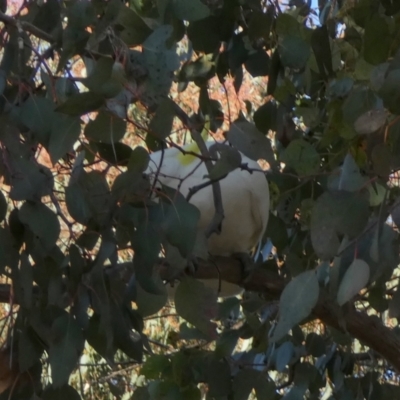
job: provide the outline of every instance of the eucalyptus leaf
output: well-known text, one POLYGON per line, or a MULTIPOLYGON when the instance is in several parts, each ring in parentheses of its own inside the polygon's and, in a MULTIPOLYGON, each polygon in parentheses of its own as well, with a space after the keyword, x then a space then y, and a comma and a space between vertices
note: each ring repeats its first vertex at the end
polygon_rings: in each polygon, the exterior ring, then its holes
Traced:
POLYGON ((26 224, 35 235, 45 250, 50 251, 58 239, 60 232, 60 223, 55 213, 42 203, 33 203, 25 202, 20 209, 19 216, 22 223, 26 224))
POLYGON ((79 359, 84 346, 84 339, 82 331, 74 319, 67 315, 58 318, 53 322, 51 330, 52 332, 52 340, 49 351, 49 361, 51 366, 53 387, 56 388, 62 386, 68 382, 70 373, 74 370, 79 359))
POLYGON ((387 111, 383 109, 377 109, 373 110, 370 110, 358 117, 354 124, 354 127, 357 133, 365 135, 370 134, 376 131, 382 127, 385 123, 387 119, 387 111))
POLYGON ((98 110, 104 103, 104 97, 98 94, 91 92, 84 92, 70 96, 66 101, 55 108, 55 112, 56 111, 72 116, 80 116, 89 112, 98 110))
POLYGON ((337 297, 337 301, 340 306, 344 304, 350 300, 364 288, 367 284, 369 280, 370 274, 370 269, 367 263, 360 259, 355 259, 347 269, 345 274, 342 279, 338 290, 337 297))
POLYGON ((200 0, 192 0, 188 2, 184 0, 172 0, 172 8, 174 13, 177 18, 187 21, 193 21, 200 20, 209 16, 210 12, 209 8, 200 0))
POLYGON ((175 306, 179 315, 195 326, 211 339, 216 338, 216 324, 210 321, 217 317, 217 296, 216 291, 207 287, 199 281, 192 278, 186 278, 178 285, 175 295, 175 306))
POLYGON ((227 134, 227 137, 231 144, 248 157, 254 160, 264 159, 270 163, 270 165, 275 165, 276 161, 272 149, 270 140, 259 131, 256 126, 247 121, 238 120, 232 124, 227 134))
POLYGON ((315 148, 311 144, 307 142, 302 139, 298 139, 291 142, 287 148, 283 153, 281 157, 281 161, 287 164, 287 166, 294 168, 296 172, 300 175, 311 175, 318 172, 320 164, 320 158, 315 148))
POLYGON ((120 141, 124 137, 126 130, 126 122, 112 114, 106 111, 101 110, 97 115, 95 119, 90 121, 86 126, 84 132, 85 136, 89 139, 97 142, 106 143, 115 143, 120 141))
POLYGON ((271 340, 278 341, 294 326, 310 315, 312 310, 317 303, 319 295, 319 288, 318 279, 315 271, 307 271, 300 274, 290 281, 283 291, 280 298, 280 312, 279 319, 272 336, 271 340))

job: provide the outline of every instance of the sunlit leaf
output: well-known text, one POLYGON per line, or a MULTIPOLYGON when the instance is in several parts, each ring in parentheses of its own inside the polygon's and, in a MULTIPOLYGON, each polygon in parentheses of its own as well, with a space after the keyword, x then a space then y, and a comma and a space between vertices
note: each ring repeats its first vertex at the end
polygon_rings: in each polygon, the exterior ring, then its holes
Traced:
POLYGON ((355 259, 347 269, 345 274, 342 279, 338 290, 337 297, 337 301, 339 305, 343 305, 350 300, 364 288, 367 284, 369 280, 370 273, 370 269, 367 263, 360 259, 355 259))
POLYGON ((319 292, 319 286, 317 276, 315 271, 307 271, 300 274, 290 281, 281 294, 279 311, 280 311, 278 323, 275 328, 272 338, 273 341, 278 341, 294 326, 310 315, 311 312, 318 300, 319 292))

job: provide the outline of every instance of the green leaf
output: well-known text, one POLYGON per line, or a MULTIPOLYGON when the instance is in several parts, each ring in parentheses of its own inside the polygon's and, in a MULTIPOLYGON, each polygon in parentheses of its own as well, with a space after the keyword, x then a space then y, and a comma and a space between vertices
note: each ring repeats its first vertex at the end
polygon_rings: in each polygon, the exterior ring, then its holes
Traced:
POLYGON ((385 123, 387 119, 388 114, 385 109, 374 109, 366 112, 357 118, 354 124, 354 127, 357 132, 358 133, 363 135, 370 134, 376 131, 382 127, 385 123))
POLYGON ((118 142, 110 144, 106 143, 95 143, 100 157, 101 158, 106 161, 113 165, 127 166, 132 156, 133 151, 132 151, 131 147, 123 143, 118 142))
POLYGON ((138 362, 142 362, 143 352, 143 343, 140 333, 143 328, 143 324, 138 313, 125 308, 121 308, 120 305, 113 303, 111 309, 111 323, 113 331, 114 345, 123 352, 130 358, 138 362), (137 323, 141 327, 133 325, 135 318, 137 323))
POLYGON ((192 278, 185 277, 178 286, 175 295, 175 305, 177 313, 183 318, 195 326, 209 338, 214 340, 216 337, 216 324, 210 321, 216 318, 218 310, 217 303, 217 296, 216 291, 206 286, 201 282, 192 278))
POLYGON ((28 256, 25 252, 21 254, 19 277, 19 281, 21 289, 21 294, 23 298, 19 299, 20 303, 24 308, 29 309, 32 307, 33 281, 33 267, 29 261, 28 256))
POLYGON ((392 152, 389 146, 384 143, 380 143, 375 146, 372 150, 371 158, 372 158, 374 172, 378 175, 384 177, 389 176, 392 170, 392 152))
POLYGON ((295 325, 299 323, 304 319, 309 316, 312 310, 317 303, 319 295, 319 287, 316 273, 313 270, 304 272, 298 275, 293 279, 289 283, 284 289, 281 295, 279 308, 280 312, 278 323, 276 326, 271 340, 278 341, 295 325))
POLYGON ((25 202, 20 209, 19 215, 21 222, 27 225, 34 234, 45 250, 50 251, 55 244, 59 237, 60 231, 60 224, 58 218, 55 213, 42 203, 31 203, 25 202))
POLYGON ((282 41, 279 46, 279 52, 282 64, 286 67, 297 70, 304 68, 310 56, 310 45, 302 39, 300 37, 288 35, 282 41))
POLYGON ((400 316, 400 291, 398 287, 391 300, 390 299, 389 308, 389 318, 399 318, 400 316))
POLYGON ((213 53, 220 44, 221 38, 220 26, 221 28, 221 18, 211 16, 206 18, 196 21, 190 23, 187 31, 189 39, 191 40, 193 46, 193 50, 207 54, 213 53))
POLYGON ((172 8, 174 13, 177 18, 182 20, 189 21, 195 21, 200 20, 209 16, 210 12, 209 8, 200 0, 192 0, 189 2, 185 0, 172 0, 172 8))
POLYGON ((35 16, 32 24, 36 26, 40 29, 48 33, 50 33, 61 23, 60 18, 61 14, 61 10, 60 3, 56 0, 50 0, 45 3, 40 5, 38 8, 39 12, 35 16))
POLYGON ((93 215, 89 202, 86 199, 85 194, 81 187, 76 183, 72 183, 65 189, 66 203, 68 211, 72 218, 76 221, 84 225, 86 225, 90 219, 93 215))
POLYGON ((44 349, 42 347, 38 342, 37 337, 31 327, 24 327, 18 336, 18 360, 20 372, 23 372, 27 371, 34 366, 35 363, 39 361, 44 349))
POLYGON ((98 94, 91 92, 85 92, 81 93, 75 94, 70 97, 63 103, 56 107, 55 111, 57 111, 68 115, 75 116, 80 116, 89 112, 98 110, 104 103, 104 97, 98 94))
POLYGON ((366 185, 368 178, 361 175, 360 170, 353 157, 349 152, 345 157, 341 168, 340 169, 340 175, 334 175, 330 177, 329 184, 329 189, 334 190, 343 190, 351 192, 359 191, 362 187, 366 185))
POLYGON ((219 156, 217 161, 214 164, 212 168, 208 177, 212 180, 216 180, 222 178, 231 172, 240 167, 241 163, 241 156, 239 152, 235 149, 229 146, 225 145, 221 143, 217 143, 210 147, 209 151, 211 156, 214 157, 216 152, 218 152, 219 156))
POLYGON ((53 119, 50 136, 48 149, 50 154, 51 159, 54 164, 68 152, 72 150, 73 146, 78 139, 81 131, 80 119, 76 117, 72 117, 65 115, 58 115, 56 114, 53 119))
POLYGON ((2 191, 0 191, 0 222, 1 222, 5 219, 7 212, 8 206, 7 201, 2 191))
POLYGON ((122 26, 123 28, 119 35, 121 40, 129 47, 133 47, 142 44, 148 37, 152 32, 151 28, 147 25, 143 18, 141 17, 131 8, 125 6, 120 8, 120 11, 116 22, 122 26))
POLYGON ((18 117, 19 121, 33 131, 38 141, 47 147, 51 132, 52 122, 53 124, 54 104, 50 99, 34 96, 30 96, 26 102, 21 106, 18 117))
POLYGON ((325 78, 333 75, 332 56, 329 34, 327 26, 324 23, 324 25, 313 30, 311 38, 311 43, 312 47, 318 67, 320 75, 325 78))
POLYGON ((296 36, 300 35, 300 31, 301 27, 299 23, 294 16, 291 15, 287 13, 280 13, 276 19, 276 34, 279 36, 284 36, 282 37, 289 35, 296 36))
MULTIPOLYGON (((104 359, 112 358, 116 350, 112 342, 112 346, 108 346, 108 337, 109 331, 103 328, 101 322, 101 318, 99 314, 95 313, 90 317, 88 327, 85 332, 88 343, 92 346, 95 351, 101 355, 104 359)), ((112 330, 110 330, 110 331, 112 335, 112 330)))
POLYGON ((376 13, 370 18, 365 27, 364 42, 364 59, 369 63, 375 65, 386 61, 388 57, 391 44, 391 39, 388 25, 385 18, 376 13))
POLYGON ((165 370, 170 367, 171 363, 168 357, 163 354, 155 354, 148 357, 145 362, 141 368, 140 373, 148 379, 158 379, 162 377, 165 370))
POLYGON ((156 314, 160 310, 164 307, 166 303, 168 298, 167 293, 163 284, 160 278, 157 276, 153 278, 156 284, 158 284, 160 288, 160 292, 164 291, 164 293, 158 294, 149 293, 142 288, 138 282, 136 288, 136 302, 138 310, 143 317, 145 317, 156 314))
POLYGON ((200 57, 194 61, 185 63, 182 67, 179 73, 178 77, 180 82, 199 81, 204 81, 210 79, 215 73, 215 65, 214 56, 212 53, 200 57))
POLYGON ((370 269, 368 265, 364 260, 359 259, 355 259, 348 268, 345 273, 340 283, 337 295, 337 303, 341 306, 350 300, 362 290, 368 283, 370 275, 370 269))
POLYGON ((68 385, 64 385, 64 386, 56 388, 52 386, 48 386, 46 387, 41 395, 42 400, 81 400, 81 398, 79 394, 73 387, 68 385))
POLYGON ((231 126, 227 134, 227 138, 232 145, 245 155, 253 160, 264 159, 271 165, 275 165, 276 161, 272 149, 270 140, 259 131, 254 124, 247 121, 236 120, 231 126))
POLYGON ((52 174, 49 169, 43 166, 38 166, 37 164, 22 158, 14 158, 11 164, 15 171, 11 181, 12 183, 10 194, 10 198, 14 200, 35 200, 38 198, 49 195, 53 187, 54 182, 52 174))
POLYGON ((57 388, 61 387, 68 382, 70 374, 76 367, 84 346, 84 339, 82 331, 76 321, 70 315, 63 315, 55 320, 52 325, 51 330, 52 338, 49 349, 49 360, 51 368, 53 387, 57 388))
POLYGON ((343 120, 349 124, 353 126, 358 117, 370 110, 380 108, 381 101, 374 92, 373 93, 370 89, 363 86, 356 86, 351 92, 345 101, 342 106, 343 120))
POLYGON ((231 391, 231 370, 229 364, 225 358, 218 359, 213 356, 207 366, 207 372, 208 394, 211 398, 223 398, 227 396, 231 391))
POLYGON ((289 146, 286 148, 281 157, 281 161, 285 163, 289 167, 293 168, 299 176, 304 176, 316 174, 319 170, 320 166, 320 158, 318 153, 313 145, 309 143, 302 139, 298 139, 290 142, 289 146))
POLYGON ((277 117, 278 119, 277 112, 278 114, 277 106, 274 102, 270 101, 268 103, 264 104, 257 109, 254 114, 253 118, 256 126, 258 130, 264 134, 268 134, 269 130, 277 131, 277 117))
POLYGON ((276 351, 276 360, 275 364, 277 372, 283 372, 291 360, 294 354, 294 347, 293 343, 289 341, 285 341, 276 351))
POLYGON ((339 246, 339 240, 338 235, 347 235, 352 239, 362 232, 368 221, 369 213, 369 204, 368 197, 363 193, 356 192, 352 193, 344 191, 336 191, 334 192, 326 192, 318 198, 312 211, 311 220, 311 240, 314 248, 318 256, 323 259, 327 260, 335 256, 339 246))
POLYGON ((86 126, 84 132, 87 139, 102 143, 115 143, 120 141, 124 136, 126 132, 126 121, 123 120, 117 117, 113 114, 107 111, 101 110, 96 116, 95 120, 90 120, 86 126))
POLYGON ((165 200, 159 205, 159 226, 164 233, 169 243, 173 246, 177 247, 180 253, 184 257, 190 255, 193 250, 196 240, 198 223, 200 216, 200 212, 198 208, 186 201, 186 200, 180 193, 173 189, 164 186, 163 189, 166 193, 165 200))
MULTIPOLYGON (((93 68, 93 69, 87 78, 83 79, 82 83, 92 92, 101 95, 105 96, 107 98, 112 98, 120 93, 123 87, 122 83, 112 79, 113 68, 115 64, 114 60, 111 58, 101 57, 96 63, 93 68)), ((93 62, 93 60, 89 58, 88 64, 93 62)))
POLYGON ((330 96, 337 98, 343 98, 347 96, 350 92, 352 89, 354 84, 354 80, 352 78, 348 77, 343 77, 345 78, 337 79, 333 79, 329 84, 327 94, 330 96))
POLYGON ((327 346, 323 337, 314 332, 310 332, 307 336, 305 345, 308 353, 312 355, 314 357, 320 357, 327 352, 327 346))
POLYGON ((162 100, 157 109, 155 114, 150 122, 149 126, 149 130, 150 134, 155 136, 158 140, 163 140, 168 137, 171 133, 173 121, 175 115, 173 101, 167 98, 167 99, 162 100))
POLYGON ((149 153, 142 147, 141 146, 137 146, 132 152, 128 163, 128 170, 130 171, 139 172, 143 172, 147 169, 150 159, 149 153))
POLYGON ((247 59, 244 65, 246 69, 252 77, 267 76, 269 72, 270 60, 269 56, 264 49, 261 49, 256 52, 250 55, 247 59))
MULTIPOLYGON (((263 385, 266 383, 261 372, 251 368, 246 368, 244 369, 240 369, 238 373, 234 376, 232 386, 234 396, 234 400, 248 400, 250 394, 252 390, 258 386, 263 385)), ((269 397, 259 397, 262 398, 271 398, 269 397)))
POLYGON ((379 89, 379 94, 382 98, 385 106, 389 111, 395 114, 400 114, 400 69, 396 69, 389 72, 386 77, 380 90, 379 89))

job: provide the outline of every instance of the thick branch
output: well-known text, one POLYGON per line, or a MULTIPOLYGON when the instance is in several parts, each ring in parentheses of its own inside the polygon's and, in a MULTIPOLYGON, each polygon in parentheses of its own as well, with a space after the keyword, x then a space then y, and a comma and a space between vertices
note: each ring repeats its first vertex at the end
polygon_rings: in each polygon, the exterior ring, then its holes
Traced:
MULTIPOLYGON (((330 299, 325 291, 321 290, 321 294, 317 305, 313 311, 313 316, 327 325, 344 332, 346 332, 378 353, 398 371, 400 371, 400 337, 387 327, 376 317, 367 315, 366 313, 351 309, 344 314, 337 304, 330 299)), ((247 290, 255 291, 266 295, 270 298, 278 300, 285 286, 284 280, 273 272, 259 269, 254 271, 246 281, 242 283, 241 265, 239 259, 223 257, 215 257, 210 262, 204 261, 199 261, 196 277, 202 279, 216 279, 220 278, 225 281, 243 286, 247 290)), ((10 299, 10 285, 2 284, 0 288, 0 302, 8 303, 10 299)), ((160 265, 161 273, 167 273, 167 267, 160 265)), ((108 271, 118 269, 122 266, 119 266, 108 271)))
MULTIPOLYGON (((378 353, 385 359, 398 371, 400 371, 400 337, 389 328, 384 325, 378 318, 356 310, 352 308, 343 315, 343 313, 339 306, 332 301, 324 290, 321 290, 320 298, 317 305, 313 311, 313 316, 319 319, 325 324, 343 332, 347 332, 352 336, 378 353)), ((218 279, 219 275, 222 280, 243 286, 247 290, 263 293, 278 300, 285 286, 284 280, 272 272, 264 270, 255 270, 254 272, 246 282, 242 283, 241 270, 240 262, 236 259, 219 257, 214 260, 218 267, 218 272, 214 263, 208 263, 204 262, 200 264, 196 277, 203 279, 218 279)))

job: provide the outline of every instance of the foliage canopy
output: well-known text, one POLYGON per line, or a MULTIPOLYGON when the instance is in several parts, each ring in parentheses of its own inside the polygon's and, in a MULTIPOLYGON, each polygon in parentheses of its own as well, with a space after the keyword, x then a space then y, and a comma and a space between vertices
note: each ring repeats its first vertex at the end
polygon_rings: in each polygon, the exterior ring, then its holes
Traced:
MULTIPOLYGON (((76 1, 25 1, 18 11, 6 14, 7 1, 0 1, 1 40, 0 85, 0 245, 1 301, 9 304, 3 323, 4 345, 0 355, 0 399, 75 399, 84 398, 153 399, 200 399, 205 390, 207 399, 328 399, 371 399, 400 398, 397 373, 400 369, 400 338, 396 324, 400 314, 398 226, 400 222, 398 173, 400 162, 400 2, 385 0, 319 0, 317 11, 306 0, 290 0, 285 7, 275 0, 142 0, 76 1), (182 196, 170 201, 153 202, 151 185, 145 174, 150 152, 181 143, 186 134, 199 142, 202 129, 206 126, 220 137, 223 131, 232 145, 250 158, 266 160, 273 205, 265 239, 274 245, 273 256, 258 262, 253 272, 243 280, 237 259, 199 260, 195 277, 224 279, 248 289, 241 299, 231 298, 220 301, 192 276, 185 276, 177 288, 175 300, 179 323, 158 334, 150 321, 155 314, 168 321, 164 280, 183 271, 198 245, 193 231, 198 211, 182 196), (166 245, 176 249, 160 260, 166 245)), ((220 179, 239 164, 232 164, 232 153, 221 153, 214 178, 220 179)))

